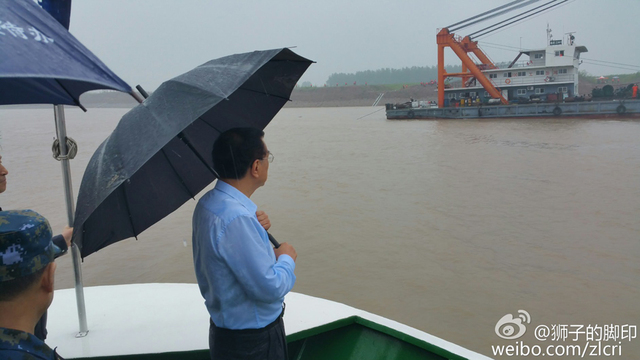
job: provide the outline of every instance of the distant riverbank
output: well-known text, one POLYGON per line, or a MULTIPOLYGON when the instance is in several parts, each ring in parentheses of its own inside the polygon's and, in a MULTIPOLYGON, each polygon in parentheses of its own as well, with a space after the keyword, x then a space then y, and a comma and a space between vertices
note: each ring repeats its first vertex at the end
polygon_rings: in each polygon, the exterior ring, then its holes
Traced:
POLYGON ((285 106, 290 107, 332 107, 355 106, 372 106, 378 97, 382 94, 384 94, 377 105, 383 105, 386 103, 400 103, 409 101, 410 99, 431 100, 437 100, 437 87, 434 85, 413 85, 409 86, 397 85, 358 85, 356 86, 320 87, 312 88, 296 88, 293 92, 291 96, 292 101, 285 106))
MULTIPOLYGON (((326 87, 296 87, 291 95, 291 100, 284 107, 337 107, 372 106, 378 97, 383 94, 378 104, 382 106, 386 103, 404 103, 411 99, 437 101, 437 85, 354 85, 326 87)), ((81 97, 81 103, 88 108, 131 108, 137 104, 130 95, 116 92, 87 93, 81 97)), ((589 78, 580 78, 579 93, 584 95, 591 94, 593 88, 605 86, 602 84, 597 84, 589 78)), ((640 76, 624 80, 630 83, 640 83, 640 76)), ((626 84, 614 84, 615 89, 626 84)))

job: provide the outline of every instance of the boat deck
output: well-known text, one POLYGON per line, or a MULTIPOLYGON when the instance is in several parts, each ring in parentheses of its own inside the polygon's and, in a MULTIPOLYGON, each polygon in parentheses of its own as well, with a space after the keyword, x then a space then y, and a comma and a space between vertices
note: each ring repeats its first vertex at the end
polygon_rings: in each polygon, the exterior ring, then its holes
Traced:
MULTIPOLYGON (((48 314, 48 343, 67 359, 209 359, 208 344, 209 318, 197 284, 133 284, 127 285, 88 287, 84 289, 89 331, 87 337, 75 338, 78 331, 78 320, 74 289, 57 290, 48 314)), ((393 359, 490 359, 485 356, 403 324, 336 302, 292 292, 285 297, 287 306, 284 318, 291 358, 300 359, 330 358, 335 359, 352 359, 369 358, 361 351, 376 351, 376 358, 393 359)))

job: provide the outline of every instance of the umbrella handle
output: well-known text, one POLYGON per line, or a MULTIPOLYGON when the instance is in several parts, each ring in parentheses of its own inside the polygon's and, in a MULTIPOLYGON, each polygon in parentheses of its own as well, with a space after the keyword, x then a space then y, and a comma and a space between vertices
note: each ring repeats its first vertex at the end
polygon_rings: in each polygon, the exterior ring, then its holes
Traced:
POLYGON ((269 233, 267 233, 268 235, 269 241, 273 244, 276 249, 280 247, 280 245, 276 239, 269 233))

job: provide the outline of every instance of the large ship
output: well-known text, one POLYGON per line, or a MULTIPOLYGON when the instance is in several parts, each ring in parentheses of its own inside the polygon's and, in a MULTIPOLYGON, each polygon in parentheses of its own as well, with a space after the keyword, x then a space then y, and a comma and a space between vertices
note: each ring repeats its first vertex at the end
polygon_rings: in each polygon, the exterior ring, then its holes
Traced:
POLYGON ((608 92, 611 96, 594 97, 590 94, 579 94, 579 67, 581 63, 581 54, 588 51, 586 47, 577 44, 574 32, 568 33, 557 39, 553 37, 551 29, 547 26, 547 47, 533 50, 521 50, 512 61, 503 65, 495 64, 488 57, 469 36, 463 38, 450 31, 449 27, 441 29, 437 34, 438 54, 438 102, 411 101, 401 104, 386 104, 387 119, 471 118, 571 116, 590 117, 627 116, 640 116, 640 104, 637 85, 629 83, 628 88, 614 96, 613 91, 608 92), (462 62, 461 72, 448 74, 445 70, 444 53, 446 48, 450 48, 462 62))

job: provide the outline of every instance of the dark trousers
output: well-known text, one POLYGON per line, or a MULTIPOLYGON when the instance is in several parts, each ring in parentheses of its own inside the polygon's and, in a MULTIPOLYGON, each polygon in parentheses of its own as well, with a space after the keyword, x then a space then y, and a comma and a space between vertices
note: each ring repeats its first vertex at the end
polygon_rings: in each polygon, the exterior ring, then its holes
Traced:
POLYGON ((209 339, 210 355, 213 360, 234 360, 238 359, 265 360, 287 360, 288 356, 284 325, 282 313, 275 321, 263 328, 259 329, 233 330, 216 327, 214 323, 210 320, 210 328, 209 339))

